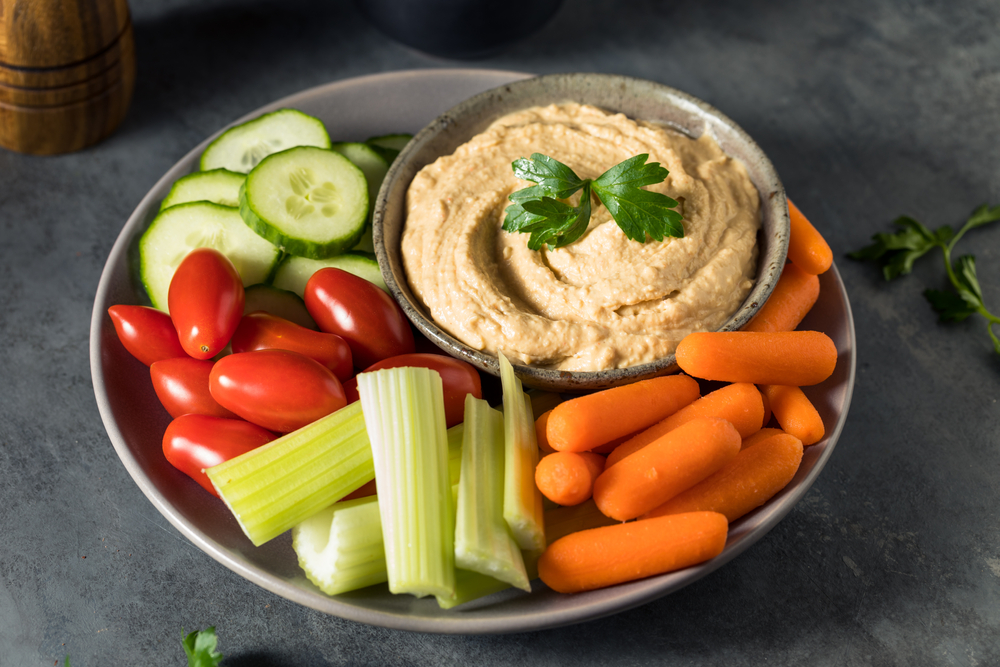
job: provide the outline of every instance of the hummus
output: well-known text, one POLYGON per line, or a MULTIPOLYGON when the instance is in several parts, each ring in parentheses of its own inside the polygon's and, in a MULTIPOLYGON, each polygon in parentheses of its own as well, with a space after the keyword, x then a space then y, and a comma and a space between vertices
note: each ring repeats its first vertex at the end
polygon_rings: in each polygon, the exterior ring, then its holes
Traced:
POLYGON ((669 129, 577 103, 531 108, 504 116, 449 156, 442 157, 419 172, 408 190, 402 253, 409 284, 436 323, 465 344, 493 355, 500 351, 513 360, 540 367, 573 371, 591 371, 632 366, 668 356, 688 332, 719 329, 739 307, 752 288, 757 259, 756 236, 760 224, 759 195, 741 163, 725 155, 715 141, 707 135, 695 140, 669 129), (538 152, 567 164, 580 178, 595 178, 623 160, 644 153, 670 171, 665 182, 647 187, 679 200, 686 236, 642 243, 629 240, 596 197, 588 230, 578 241, 557 250, 527 248, 528 234, 504 232, 501 227, 512 191, 533 185, 514 176, 511 162, 538 152))

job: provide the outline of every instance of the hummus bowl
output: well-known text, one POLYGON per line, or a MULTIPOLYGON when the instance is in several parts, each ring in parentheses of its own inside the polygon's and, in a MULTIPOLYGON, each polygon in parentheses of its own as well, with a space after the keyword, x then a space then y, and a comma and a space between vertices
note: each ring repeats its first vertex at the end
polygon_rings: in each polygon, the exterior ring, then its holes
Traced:
MULTIPOLYGON (((403 252, 409 188, 420 171, 443 156, 447 156, 501 118, 523 109, 570 102, 584 104, 641 121, 662 126, 695 140, 708 134, 725 155, 741 163, 760 198, 760 229, 757 234, 757 266, 752 288, 735 312, 716 331, 738 330, 751 319, 773 290, 786 259, 789 227, 787 204, 783 187, 771 163, 754 141, 730 119, 703 101, 661 84, 617 75, 595 74, 553 74, 513 82, 471 97, 438 117, 415 136, 390 168, 377 199, 373 216, 375 249, 387 286, 415 326, 438 347, 486 372, 499 375, 498 356, 463 342, 435 320, 426 304, 416 295, 415 284, 408 278, 403 252)), ((554 391, 579 392, 614 387, 678 370, 672 352, 648 362, 604 370, 565 370, 514 363, 516 372, 526 385, 554 391)))

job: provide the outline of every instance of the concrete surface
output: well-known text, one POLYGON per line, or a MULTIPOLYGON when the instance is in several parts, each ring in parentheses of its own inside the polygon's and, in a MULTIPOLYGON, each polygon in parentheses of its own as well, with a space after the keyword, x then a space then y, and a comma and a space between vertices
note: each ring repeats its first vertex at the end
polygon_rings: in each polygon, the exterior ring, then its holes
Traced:
MULTIPOLYGON (((1000 4, 975 2, 625 2, 569 0, 545 29, 501 54, 471 66, 540 72, 599 71, 635 75, 669 84, 709 101, 741 124, 769 153, 791 196, 825 234, 833 248, 853 305, 859 344, 858 378, 849 421, 832 459, 807 496, 778 527, 733 563, 676 594, 617 616, 557 630, 511 636, 445 637, 390 631, 329 617, 277 598, 217 564, 181 537, 142 496, 114 454, 95 405, 88 360, 89 315, 102 266, 124 221, 150 186, 190 148, 230 120, 274 99, 321 83, 379 71, 468 65, 421 55, 389 40, 366 23, 351 3, 296 0, 132 0, 140 71, 130 116, 110 140, 74 155, 43 158, 0 152, 0 378, 0 666, 72 665, 182 665, 181 631, 216 625, 226 666, 373 665, 1000 665, 1000 364, 978 316, 958 325, 940 325, 920 293, 945 283, 940 256, 928 255, 908 278, 885 284, 875 267, 844 258, 904 212, 935 226, 959 223, 979 203, 1000 204, 1000 4)), ((975 253, 986 302, 1000 312, 1000 230, 1000 225, 969 233, 957 252, 975 253)))

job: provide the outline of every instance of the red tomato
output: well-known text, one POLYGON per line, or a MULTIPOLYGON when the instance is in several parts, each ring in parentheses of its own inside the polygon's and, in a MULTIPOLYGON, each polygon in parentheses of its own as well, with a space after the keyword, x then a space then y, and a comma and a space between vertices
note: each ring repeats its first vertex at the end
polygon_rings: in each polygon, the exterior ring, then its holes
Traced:
POLYGON ((345 380, 353 376, 352 354, 350 347, 345 340, 338 335, 311 330, 280 317, 264 312, 255 312, 244 315, 232 339, 232 351, 236 353, 267 349, 281 349, 297 352, 315 360, 328 368, 341 380, 345 380))
MULTIPOLYGON (((437 371, 441 377, 443 385, 446 422, 449 428, 464 421, 464 408, 466 395, 471 393, 475 398, 482 399, 481 379, 477 369, 462 360, 436 354, 422 353, 413 353, 388 358, 369 367, 364 372, 400 367, 424 367, 437 371)), ((344 389, 349 404, 359 400, 356 377, 344 383, 344 389)))
POLYGON ((365 368, 385 358, 414 352, 414 339, 409 323, 401 309, 389 295, 371 283, 348 272, 334 268, 324 268, 314 273, 306 285, 304 299, 308 311, 322 331, 339 335, 351 346, 355 367, 365 368))
POLYGON ((116 305, 107 309, 119 338, 126 350, 144 364, 148 366, 157 361, 164 359, 188 356, 182 347, 170 316, 154 308, 134 305, 116 305))
POLYGON ((183 349, 191 356, 197 359, 210 359, 225 348, 236 329, 243 314, 245 296, 241 278, 230 260, 220 252, 211 248, 199 248, 190 252, 182 261, 172 277, 168 292, 168 308, 183 349))
POLYGON ((272 433, 251 423, 237 419, 227 419, 206 415, 188 414, 174 419, 167 427, 162 443, 164 456, 176 468, 189 476, 218 498, 216 490, 203 470, 214 466, 266 444, 277 437, 272 433))
POLYGON ((296 430, 345 406, 346 400, 341 383, 331 371, 314 360, 292 351, 271 349, 234 354, 224 357, 215 363, 210 375, 210 392, 218 403, 246 420, 270 430, 285 433, 296 430))
POLYGON ((238 415, 222 407, 211 395, 209 389, 209 378, 213 365, 212 361, 198 360, 186 356, 182 358, 167 359, 156 362, 150 366, 150 373, 154 389, 163 406, 172 417, 178 417, 185 414, 200 414, 232 419, 238 415))

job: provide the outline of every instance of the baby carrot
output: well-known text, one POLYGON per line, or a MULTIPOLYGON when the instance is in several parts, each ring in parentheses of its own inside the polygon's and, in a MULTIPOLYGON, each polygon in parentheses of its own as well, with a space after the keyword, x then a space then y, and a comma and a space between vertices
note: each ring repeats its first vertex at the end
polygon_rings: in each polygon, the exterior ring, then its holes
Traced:
POLYGON ((776 420, 784 431, 800 439, 805 446, 814 444, 823 438, 825 431, 824 425, 819 413, 800 388, 795 386, 769 385, 762 385, 761 390, 769 397, 776 420))
POLYGON ((784 434, 785 432, 777 428, 762 428, 761 430, 748 437, 743 439, 741 446, 741 451, 753 446, 776 435, 784 434))
POLYGON ((626 521, 641 515, 701 481, 721 468, 740 451, 741 438, 733 425, 723 419, 708 417, 698 417, 682 425, 604 471, 594 483, 593 498, 604 514, 620 521, 626 521))
POLYGON ((765 393, 761 392, 762 403, 764 410, 764 414, 762 422, 762 428, 766 426, 771 422, 772 415, 772 411, 770 403, 765 393))
POLYGON ((788 254, 788 258, 804 271, 815 275, 823 273, 831 267, 833 259, 832 250, 822 236, 794 204, 788 199, 790 222, 790 230, 788 254))
POLYGON ((549 446, 558 451, 588 451, 618 438, 643 429, 668 416, 698 398, 700 391, 697 381, 685 375, 671 375, 651 379, 574 398, 555 407, 548 418, 546 433, 549 446))
POLYGON ((548 443, 546 434, 547 430, 547 422, 552 410, 548 410, 540 415, 535 422, 536 438, 539 450, 543 454, 550 454, 555 451, 548 443))
POLYGON ((557 452, 540 459, 535 471, 535 482, 540 492, 551 501, 563 506, 577 505, 592 497, 594 481, 604 468, 604 457, 590 452, 557 452))
POLYGON ((714 511, 725 515, 730 523, 767 502, 791 481, 799 467, 803 453, 803 445, 796 437, 786 434, 778 434, 742 451, 728 464, 717 472, 696 485, 649 512, 642 518, 650 518, 696 511, 714 511))
POLYGON ((761 332, 790 331, 795 329, 817 301, 820 289, 818 276, 807 273, 793 263, 787 263, 784 267, 780 278, 770 296, 755 316, 742 330, 761 332))
POLYGON ((538 561, 539 576, 550 588, 562 593, 572 593, 596 589, 677 570, 709 560, 722 552, 727 538, 728 523, 723 515, 712 512, 694 512, 596 528, 570 534, 552 543, 538 561))
POLYGON ((718 417, 734 424, 742 439, 759 430, 763 424, 764 413, 762 395, 755 386, 748 383, 736 383, 719 389, 700 398, 665 419, 626 441, 609 454, 605 466, 605 470, 629 455, 634 453, 671 431, 697 417, 718 417))
POLYGON ((709 380, 802 386, 817 384, 828 378, 834 371, 837 361, 837 348, 826 334, 814 331, 791 331, 787 332, 698 332, 687 335, 679 344, 676 351, 677 363, 685 372, 693 376, 709 380))

